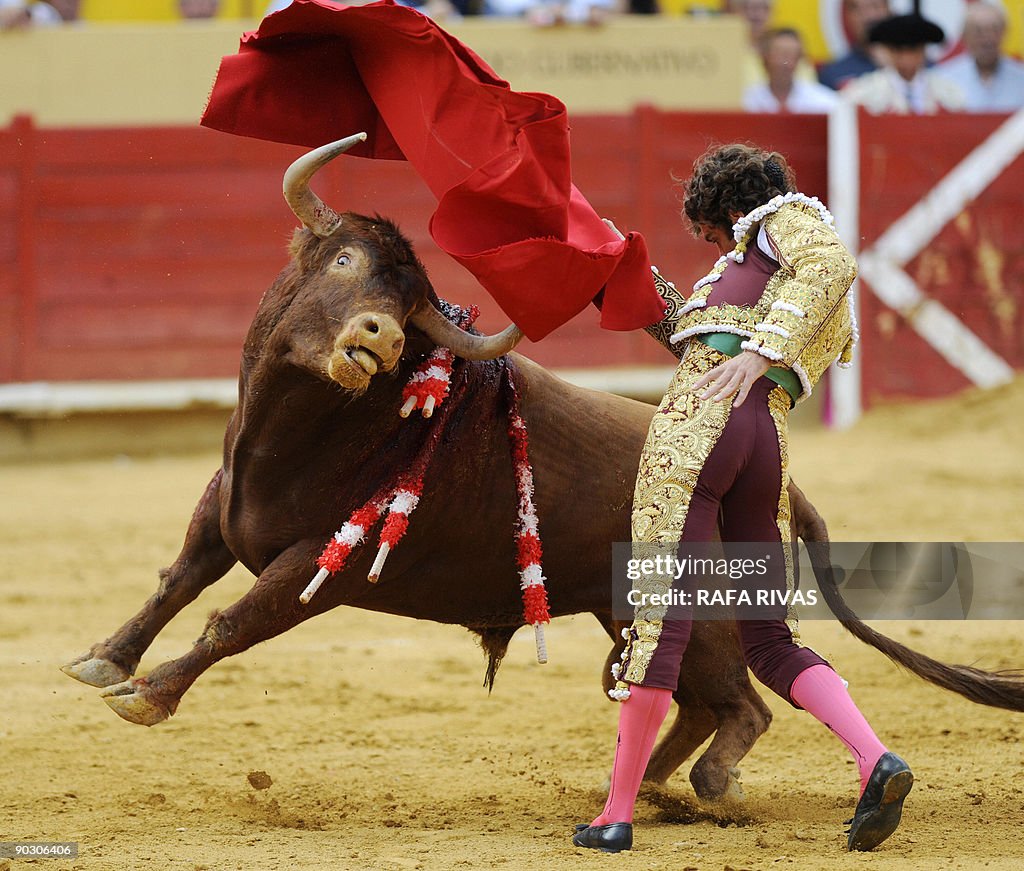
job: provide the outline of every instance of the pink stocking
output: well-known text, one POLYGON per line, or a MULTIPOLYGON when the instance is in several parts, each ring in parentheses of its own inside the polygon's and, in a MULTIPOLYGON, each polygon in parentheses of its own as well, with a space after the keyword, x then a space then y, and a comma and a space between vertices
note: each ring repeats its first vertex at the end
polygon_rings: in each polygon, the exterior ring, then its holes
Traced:
POLYGON ((862 792, 878 759, 887 751, 851 698, 842 679, 827 665, 814 665, 799 674, 789 690, 791 699, 829 728, 849 749, 859 768, 862 792))
POLYGON ((617 742, 611 777, 611 786, 604 810, 590 825, 595 826, 632 821, 635 800, 660 727, 671 703, 671 690, 630 684, 630 696, 621 705, 617 742))

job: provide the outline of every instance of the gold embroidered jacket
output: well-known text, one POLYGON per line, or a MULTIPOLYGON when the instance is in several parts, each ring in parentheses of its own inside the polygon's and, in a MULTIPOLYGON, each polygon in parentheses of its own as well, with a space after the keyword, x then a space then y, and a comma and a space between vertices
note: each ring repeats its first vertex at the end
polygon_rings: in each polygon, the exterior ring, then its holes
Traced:
MULTIPOLYGON (((780 267, 769 279, 759 300, 753 307, 728 305, 702 306, 714 287, 709 282, 687 298, 656 272, 655 285, 669 306, 664 319, 646 330, 679 357, 689 336, 717 332, 731 332, 745 337, 742 348, 762 354, 777 365, 793 369, 802 385, 801 401, 811 394, 813 386, 836 358, 842 364, 850 362, 855 335, 848 293, 856 274, 856 263, 837 235, 813 207, 795 201, 782 206, 763 220, 764 229, 778 257, 780 267)), ((759 230, 756 225, 751 231, 753 240, 759 230)))

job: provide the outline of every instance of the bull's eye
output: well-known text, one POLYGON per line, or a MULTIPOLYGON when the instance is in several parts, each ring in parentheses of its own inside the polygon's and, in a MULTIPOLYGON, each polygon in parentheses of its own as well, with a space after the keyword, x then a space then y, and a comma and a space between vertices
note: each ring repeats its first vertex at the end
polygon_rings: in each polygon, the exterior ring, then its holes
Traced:
POLYGON ((351 257, 347 254, 340 254, 337 258, 336 263, 340 266, 348 266, 351 262, 351 257))

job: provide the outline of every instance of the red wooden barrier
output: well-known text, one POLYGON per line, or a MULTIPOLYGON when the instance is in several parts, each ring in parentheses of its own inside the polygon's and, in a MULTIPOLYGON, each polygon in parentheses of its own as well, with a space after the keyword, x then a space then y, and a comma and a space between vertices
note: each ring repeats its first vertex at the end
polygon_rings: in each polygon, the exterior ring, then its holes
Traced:
MULTIPOLYGON (((1006 168, 986 178, 986 164, 971 169, 972 180, 984 190, 972 202, 952 199, 951 220, 932 231, 928 213, 919 215, 910 226, 928 225, 929 243, 902 268, 928 301, 937 301, 999 358, 1017 371, 1024 367, 1024 233, 1020 215, 1024 185, 1024 159, 1018 151, 1006 168)), ((1005 115, 947 115, 931 118, 881 117, 861 116, 861 252, 870 252, 880 235, 928 195, 933 201, 927 212, 934 214, 949 194, 935 188, 962 161, 1008 121, 1005 115)), ((958 367, 945 360, 937 347, 943 340, 928 342, 913 328, 914 308, 899 314, 877 297, 886 290, 866 282, 869 292, 861 294, 862 345, 861 354, 865 405, 880 397, 947 395, 972 383, 958 367)))
MULTIPOLYGON (((295 221, 280 195, 281 174, 299 149, 234 137, 200 128, 38 129, 24 117, 0 133, 0 361, 0 382, 234 376, 241 340, 263 291, 286 261, 286 245, 295 221)), ((790 155, 806 192, 824 197, 826 184, 825 120, 819 117, 758 117, 739 114, 669 114, 643 108, 631 115, 574 117, 572 124, 574 179, 598 210, 625 228, 644 231, 655 263, 682 286, 703 274, 716 256, 707 244, 693 239, 678 218, 679 202, 671 177, 687 175, 692 162, 712 141, 752 140, 790 155)), ((438 251, 426 232, 435 201, 406 164, 342 158, 326 170, 316 187, 337 208, 388 215, 413 239, 440 296, 481 305, 483 328, 503 326, 504 318, 467 272, 438 251)), ((548 365, 575 366, 671 362, 666 353, 641 333, 612 333, 596 328, 596 313, 585 313, 525 353, 548 365)))

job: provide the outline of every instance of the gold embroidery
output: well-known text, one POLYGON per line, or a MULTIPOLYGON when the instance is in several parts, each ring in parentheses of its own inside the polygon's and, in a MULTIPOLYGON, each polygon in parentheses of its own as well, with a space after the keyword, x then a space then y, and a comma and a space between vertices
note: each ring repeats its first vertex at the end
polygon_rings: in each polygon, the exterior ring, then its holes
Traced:
POLYGON ((788 469, 788 413, 790 406, 790 397, 782 387, 776 387, 770 393, 768 399, 769 412, 775 425, 779 446, 781 473, 781 486, 776 520, 785 555, 786 569, 786 586, 789 593, 786 621, 795 643, 800 644, 799 623, 797 613, 791 602, 793 592, 795 588, 795 572, 793 560, 794 555, 792 546, 791 509, 788 493, 789 474, 788 469))
POLYGON ((645 331, 676 356, 680 358, 685 343, 673 344, 669 339, 676 331, 676 325, 682 316, 681 310, 687 301, 686 296, 655 270, 654 275, 655 287, 659 295, 666 305, 666 313, 661 321, 645 328, 645 331))
MULTIPOLYGON (((846 296, 857 270, 854 261, 833 230, 821 220, 815 209, 798 203, 789 203, 764 219, 765 228, 776 245, 781 259, 780 268, 770 277, 760 298, 753 307, 730 305, 697 307, 675 318, 675 332, 738 332, 776 361, 799 371, 804 389, 801 400, 806 398, 823 373, 834 360, 849 361, 852 350, 852 324, 846 296), (757 331, 754 327, 763 323, 778 328, 783 332, 757 331), (789 307, 771 308, 775 302, 786 303, 789 307)), ((715 285, 707 283, 694 292, 687 302, 709 299, 715 285)), ((675 302, 673 310, 677 312, 682 308, 675 302)))
MULTIPOLYGON (((672 544, 681 539, 692 494, 701 470, 727 423, 733 403, 701 399, 689 389, 703 373, 725 361, 728 357, 700 342, 690 342, 650 426, 640 461, 634 496, 632 519, 632 538, 634 542, 672 544)), ((659 642, 666 606, 648 605, 636 611, 627 642, 623 666, 616 689, 628 689, 627 683, 641 684, 659 642)), ((672 585, 673 577, 648 576, 643 592, 666 593, 672 585)))
POLYGON ((852 336, 852 325, 846 297, 856 273, 855 262, 832 228, 825 224, 810 207, 790 203, 765 219, 765 230, 778 250, 781 266, 766 288, 766 295, 795 307, 805 313, 804 318, 785 308, 770 310, 765 319, 766 324, 782 329, 786 334, 766 331, 757 333, 755 343, 771 352, 789 366, 799 362, 813 385, 833 359, 847 354, 852 336))

